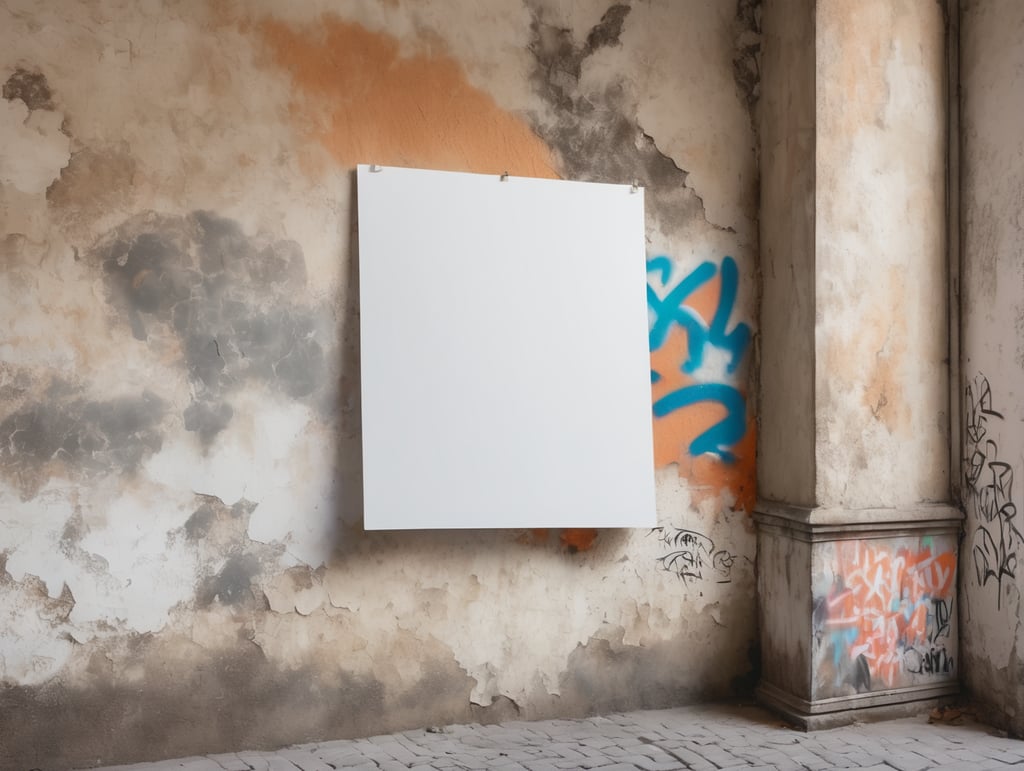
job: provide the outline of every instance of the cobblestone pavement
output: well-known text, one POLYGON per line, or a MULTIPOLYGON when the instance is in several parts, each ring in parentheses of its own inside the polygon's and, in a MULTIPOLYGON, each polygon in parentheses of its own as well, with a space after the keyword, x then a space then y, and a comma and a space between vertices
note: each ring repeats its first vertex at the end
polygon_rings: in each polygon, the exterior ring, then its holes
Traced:
POLYGON ((684 708, 624 713, 586 719, 507 723, 488 726, 474 724, 410 731, 365 739, 323 742, 295 746, 274 752, 242 752, 115 767, 120 771, 168 771, 181 769, 203 771, 329 771, 333 769, 527 769, 534 771, 595 768, 604 771, 657 771, 673 769, 814 769, 865 768, 880 771, 920 771, 924 769, 989 769, 1018 765, 1024 770, 1024 742, 1001 737, 990 728, 970 721, 962 725, 929 724, 927 716, 806 733, 790 729, 759 708, 702 705, 684 708))

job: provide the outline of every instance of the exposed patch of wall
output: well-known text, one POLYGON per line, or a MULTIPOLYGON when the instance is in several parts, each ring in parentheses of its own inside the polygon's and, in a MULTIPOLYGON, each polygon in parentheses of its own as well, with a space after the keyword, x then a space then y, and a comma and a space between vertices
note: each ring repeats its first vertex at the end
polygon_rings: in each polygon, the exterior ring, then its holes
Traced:
POLYGON ((14 191, 30 195, 42 192, 51 184, 69 160, 70 137, 62 131, 63 115, 54 109, 48 84, 43 74, 18 68, 9 77, 2 87, 3 99, 0 103, 0 127, 5 139, 0 155, 0 182, 14 191))
POLYGON ((966 514, 962 577, 964 674, 971 694, 987 709, 987 717, 1019 737, 1024 736, 1024 606, 1021 601, 1024 581, 1021 568, 1024 498, 1024 344, 1021 321, 1024 316, 1024 148, 1024 106, 1017 97, 1024 86, 1024 8, 1016 3, 1000 0, 996 2, 963 2, 961 22, 962 230, 962 431, 962 489, 966 514))
POLYGON ((372 733, 451 721, 570 715, 723 696, 749 678, 754 631, 753 536, 748 516, 754 493, 754 416, 750 404, 756 285, 756 168, 750 108, 756 98, 757 15, 749 3, 548 3, 375 4, 339 13, 318 3, 195 6, 187 14, 147 4, 114 12, 87 2, 0 13, 0 212, 0 306, 5 334, 0 340, 0 610, 0 766, 59 768, 372 733), (357 242, 352 171, 357 161, 644 184, 648 203, 653 390, 652 412, 658 443, 658 531, 366 533, 361 529, 357 242))

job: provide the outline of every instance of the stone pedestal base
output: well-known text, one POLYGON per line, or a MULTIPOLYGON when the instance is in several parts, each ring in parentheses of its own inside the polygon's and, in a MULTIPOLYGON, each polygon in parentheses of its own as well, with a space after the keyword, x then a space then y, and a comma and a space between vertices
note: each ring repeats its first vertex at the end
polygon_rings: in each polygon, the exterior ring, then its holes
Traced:
POLYGON ((958 693, 957 560, 961 513, 949 505, 926 505, 900 510, 867 510, 811 509, 763 503, 757 511, 759 612, 762 644, 762 681, 757 694, 762 703, 803 727, 814 729, 865 719, 894 716, 929 707, 958 693))

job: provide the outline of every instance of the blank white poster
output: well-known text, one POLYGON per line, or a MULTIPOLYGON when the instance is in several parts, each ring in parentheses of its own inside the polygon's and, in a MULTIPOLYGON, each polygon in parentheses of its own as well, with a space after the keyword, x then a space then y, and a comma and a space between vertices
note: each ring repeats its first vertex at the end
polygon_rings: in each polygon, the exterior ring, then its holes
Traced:
POLYGON ((630 186, 533 179, 359 165, 358 184, 364 520, 366 529, 573 527, 650 527, 656 525, 644 232, 643 190, 630 186))

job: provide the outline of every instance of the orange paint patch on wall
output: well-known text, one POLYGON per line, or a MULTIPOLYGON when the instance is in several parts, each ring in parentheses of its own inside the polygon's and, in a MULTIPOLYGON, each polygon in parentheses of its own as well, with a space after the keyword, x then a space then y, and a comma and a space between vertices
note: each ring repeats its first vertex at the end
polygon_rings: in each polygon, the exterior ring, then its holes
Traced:
POLYGON ((594 528, 568 528, 561 530, 552 530, 548 528, 534 528, 525 531, 517 539, 519 543, 531 546, 547 545, 552 542, 552 533, 558 533, 558 542, 564 548, 571 553, 586 551, 593 548, 600 531, 594 528))
POLYGON ((517 541, 522 544, 527 545, 537 545, 547 543, 549 539, 550 528, 532 528, 525 531, 518 537, 517 541))
POLYGON ((292 115, 338 163, 349 168, 359 163, 435 168, 470 172, 552 178, 558 178, 550 149, 517 117, 499 107, 489 95, 470 85, 460 64, 449 55, 402 55, 397 39, 332 16, 323 16, 315 27, 294 28, 279 21, 265 20, 257 27, 277 66, 287 71, 297 92, 291 106, 292 115))
POLYGON ((756 458, 757 438, 756 421, 748 415, 746 432, 742 440, 732 448, 736 460, 731 464, 706 455, 694 458, 687 453, 679 459, 679 473, 688 479, 692 502, 697 505, 710 498, 718 498, 726 490, 730 491, 735 499, 732 508, 752 513, 756 502, 756 458))
POLYGON ((593 546, 598 534, 598 530, 591 528, 566 528, 560 534, 560 541, 570 552, 585 551, 589 550, 593 546))

